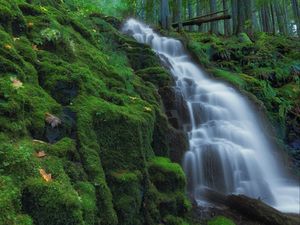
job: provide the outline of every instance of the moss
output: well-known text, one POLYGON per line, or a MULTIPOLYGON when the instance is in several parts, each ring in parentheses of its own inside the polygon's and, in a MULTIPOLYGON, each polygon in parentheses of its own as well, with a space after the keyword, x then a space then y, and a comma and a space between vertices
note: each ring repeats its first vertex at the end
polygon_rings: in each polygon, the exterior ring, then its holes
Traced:
POLYGON ((235 223, 231 220, 227 218, 220 216, 218 217, 217 217, 210 221, 208 221, 208 225, 235 225, 235 223))
POLYGON ((175 215, 182 213, 179 204, 184 205, 184 189, 179 187, 175 194, 171 191, 163 198, 150 181, 147 165, 155 153, 152 148, 157 140, 155 151, 168 156, 168 141, 163 126, 170 126, 163 112, 158 89, 171 84, 170 78, 151 49, 123 35, 115 28, 119 22, 111 18, 83 15, 70 9, 61 1, 47 0, 14 1, 1 3, 0 26, 0 154, 5 155, 1 158, 0 175, 11 176, 11 184, 4 186, 5 190, 15 183, 18 194, 12 198, 19 202, 11 208, 10 203, 6 206, 12 211, 0 213, 0 218, 11 218, 18 224, 118 224, 118 222, 128 224, 158 224, 163 219, 159 212, 160 200, 169 198, 176 202, 175 215), (61 121, 57 126, 53 127, 45 121, 46 112, 54 115, 61 121), (43 169, 52 176, 52 181, 46 182, 41 177, 38 169, 43 169), (13 79, 17 80, 21 87, 16 89, 13 85, 13 79), (45 151, 45 157, 38 157, 37 152, 45 151))
POLYGON ((163 219, 165 224, 170 225, 188 225, 188 223, 181 218, 180 217, 176 217, 171 215, 168 215, 163 219))
POLYGON ((171 162, 169 159, 161 157, 155 157, 151 162, 149 166, 150 179, 155 185, 158 190, 164 192, 180 191, 184 192, 184 190, 186 182, 184 174, 180 165, 171 162))
POLYGON ((19 184, 25 180, 29 177, 35 177, 38 172, 38 168, 37 168, 39 164, 36 159, 33 158, 33 149, 30 144, 27 140, 20 142, 16 143, 12 143, 6 140, 0 147, 1 163, 0 169, 2 174, 5 174, 13 177, 15 182, 19 184))
POLYGON ((77 153, 76 148, 75 141, 69 138, 63 138, 58 142, 48 147, 47 152, 48 153, 54 156, 56 156, 60 158, 72 159, 76 159, 76 155, 77 153))
POLYGON ((96 212, 97 214, 96 198, 96 194, 95 189, 93 185, 87 182, 77 182, 75 186, 75 188, 78 193, 80 200, 81 198, 83 214, 83 218, 86 224, 96 224, 97 222, 96 217, 97 219, 96 212))
MULTIPOLYGON (((20 210, 20 191, 16 186, 10 177, 6 176, 0 176, 0 211, 1 209, 0 218, 0 223, 3 224, 18 224, 21 220, 22 215, 18 215, 18 211, 20 210)), ((28 219, 26 224, 32 224, 30 220, 29 221, 28 219)))
POLYGON ((110 178, 109 177, 110 182, 109 187, 110 185, 112 191, 115 208, 118 215, 119 221, 122 221, 122 224, 143 224, 143 218, 140 213, 141 211, 143 197, 141 179, 142 181, 142 176, 139 171, 131 172, 126 171, 118 171, 112 172, 110 178))
POLYGON ((143 80, 148 81, 152 83, 157 87, 160 87, 171 86, 172 82, 172 80, 171 76, 167 71, 160 67, 151 67, 141 70, 140 70, 135 73, 143 79, 143 80))
POLYGON ((57 182, 54 181, 46 183, 41 177, 36 179, 30 179, 27 181, 23 191, 22 192, 22 200, 23 208, 38 224, 57 225, 62 224, 66 225, 77 224, 84 224, 83 221, 80 201, 77 193, 73 191, 67 190, 57 182))

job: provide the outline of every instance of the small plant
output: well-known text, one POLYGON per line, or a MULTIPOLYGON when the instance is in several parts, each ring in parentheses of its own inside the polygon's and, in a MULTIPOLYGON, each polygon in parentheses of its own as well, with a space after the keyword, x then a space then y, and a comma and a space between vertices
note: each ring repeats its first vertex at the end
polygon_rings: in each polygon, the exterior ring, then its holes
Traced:
POLYGON ((43 39, 49 42, 54 42, 58 41, 61 37, 61 35, 60 31, 59 31, 55 29, 47 28, 41 31, 41 35, 43 39))

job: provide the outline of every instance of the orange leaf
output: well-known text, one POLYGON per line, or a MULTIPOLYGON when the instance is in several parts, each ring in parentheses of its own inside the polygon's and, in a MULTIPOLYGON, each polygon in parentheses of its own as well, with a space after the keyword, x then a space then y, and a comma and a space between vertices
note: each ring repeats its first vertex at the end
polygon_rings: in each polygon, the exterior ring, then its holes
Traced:
POLYGON ((40 174, 46 182, 52 181, 52 177, 51 174, 47 174, 45 170, 43 169, 41 169, 39 170, 40 174))
POLYGON ((36 155, 38 158, 42 158, 46 156, 46 155, 45 151, 40 151, 36 153, 36 155))

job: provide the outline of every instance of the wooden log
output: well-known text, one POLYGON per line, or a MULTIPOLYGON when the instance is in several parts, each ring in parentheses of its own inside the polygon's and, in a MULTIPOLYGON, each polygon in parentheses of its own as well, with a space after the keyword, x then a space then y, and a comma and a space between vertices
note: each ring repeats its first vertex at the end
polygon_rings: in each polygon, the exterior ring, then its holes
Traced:
POLYGON ((257 221, 265 225, 300 225, 300 215, 292 215, 283 213, 275 209, 261 201, 257 199, 253 199, 243 195, 231 195, 227 196, 223 194, 207 188, 200 190, 199 194, 209 201, 218 205, 223 205, 229 207, 230 209, 247 218, 254 221, 257 221))
POLYGON ((273 208, 259 200, 254 199, 241 195, 231 195, 227 197, 226 205, 242 214, 251 219, 261 222, 265 224, 280 225, 299 225, 300 223, 300 218, 295 216, 295 217, 285 214, 273 208))
MULTIPOLYGON (((193 20, 184 21, 182 24, 184 26, 196 25, 200 26, 201 24, 210 22, 220 20, 230 19, 232 17, 229 15, 221 15, 217 16, 214 16, 206 18, 201 18, 193 20)), ((175 28, 178 27, 178 23, 175 23, 171 25, 175 28)))
POLYGON ((207 14, 196 17, 189 19, 189 21, 193 20, 197 20, 198 19, 207 17, 218 14, 222 13, 227 14, 225 13, 229 10, 225 9, 227 10, 223 10, 212 13, 207 14))

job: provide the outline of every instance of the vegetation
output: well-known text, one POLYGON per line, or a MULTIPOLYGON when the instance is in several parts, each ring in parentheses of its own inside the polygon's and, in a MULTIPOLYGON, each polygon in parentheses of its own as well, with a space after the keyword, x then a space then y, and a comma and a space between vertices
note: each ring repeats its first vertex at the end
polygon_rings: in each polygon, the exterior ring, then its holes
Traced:
POLYGON ((244 33, 236 37, 226 38, 213 35, 194 33, 189 33, 187 36, 187 45, 189 50, 193 53, 195 58, 211 73, 217 77, 228 82, 247 94, 253 100, 257 102, 257 106, 267 115, 275 131, 273 132, 268 132, 271 138, 275 139, 280 146, 284 145, 288 153, 292 156, 293 164, 299 167, 299 156, 297 144, 299 135, 299 131, 293 126, 299 123, 299 115, 297 112, 299 104, 300 89, 299 88, 299 72, 298 68, 300 64, 299 55, 300 46, 296 38, 289 38, 282 36, 274 36, 263 33, 258 33, 251 39, 244 33))
MULTIPOLYGON (((78 225, 129 225, 156 224, 179 225, 194 224, 189 217, 192 205, 186 194, 186 177, 179 163, 187 146, 185 134, 168 119, 165 109, 174 97, 171 93, 173 81, 151 49, 122 34, 119 29, 125 17, 134 16, 152 24, 171 29, 172 22, 179 22, 180 34, 172 30, 168 33, 182 39, 196 60, 212 75, 233 85, 253 99, 267 115, 274 128, 278 144, 284 145, 292 157, 294 165, 300 167, 299 141, 300 105, 300 68, 299 21, 298 1, 270 1, 264 0, 240 1, 252 5, 249 9, 236 1, 205 1, 179 0, 175 1, 141 0, 0 0, 0 224, 15 225, 78 225), (183 30, 182 21, 223 9, 228 9, 233 18, 232 22, 211 21, 197 28, 191 26, 183 30), (260 15, 262 19, 252 22, 253 15, 260 15)), ((208 225, 233 225, 232 221, 222 216, 209 221, 208 225)))
POLYGON ((157 88, 171 84, 169 78, 152 51, 119 33, 119 20, 80 9, 80 3, 54 1, 8 1, 2 0, 0 10, 0 47, 0 85, 1 89, 0 94, 0 175, 1 203, 0 224, 119 224, 158 224, 167 215, 183 219, 190 207, 185 195, 185 179, 180 166, 167 162, 175 168, 172 173, 178 180, 163 174, 169 171, 159 171, 167 183, 174 187, 174 191, 160 192, 151 177, 149 172, 156 153, 165 157, 169 156, 168 127, 165 133, 160 132, 161 122, 168 124, 167 118, 163 114, 160 96, 157 93, 157 88), (145 74, 150 72, 157 74, 157 78, 146 81, 145 74), (163 203, 169 207, 160 212, 163 203), (155 138, 156 144, 152 145, 155 138))

